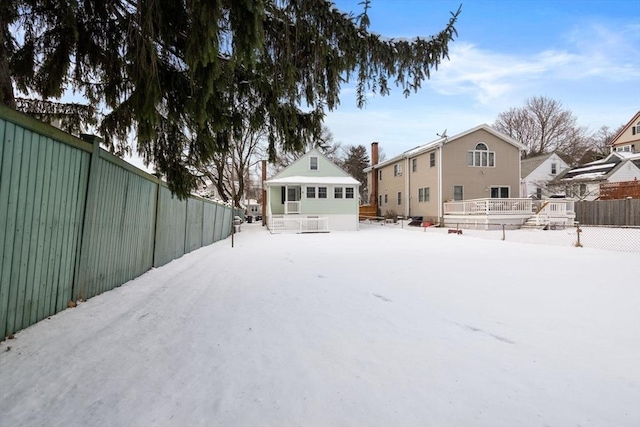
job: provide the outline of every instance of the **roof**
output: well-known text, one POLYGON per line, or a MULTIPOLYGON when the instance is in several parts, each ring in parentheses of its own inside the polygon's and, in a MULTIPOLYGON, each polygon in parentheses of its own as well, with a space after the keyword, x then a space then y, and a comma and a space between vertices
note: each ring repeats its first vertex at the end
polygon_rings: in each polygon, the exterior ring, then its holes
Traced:
POLYGON ((521 176, 524 177, 528 176, 531 173, 550 157, 554 154, 552 153, 543 155, 537 156, 521 160, 521 176))
POLYGON ((525 150, 526 146, 505 134, 502 133, 486 124, 482 124, 450 137, 442 137, 425 144, 406 151, 390 159, 367 168, 363 171, 368 172, 375 168, 395 163, 403 159, 414 157, 435 148, 452 142, 479 130, 484 130, 488 132, 510 144, 515 146, 521 150, 525 150))
POLYGON ((317 149, 313 148, 279 172, 270 179, 264 181, 266 186, 275 185, 290 184, 343 185, 361 185, 360 182, 351 176, 317 149), (321 157, 330 165, 335 174, 328 176, 304 175, 288 175, 285 171, 292 171, 291 167, 296 164, 307 160, 310 155, 321 157))
POLYGON ((628 156, 624 156, 619 152, 613 152, 606 158, 568 169, 563 172, 550 182, 553 184, 561 182, 574 181, 600 181, 605 180, 627 163, 631 162, 635 165, 640 168, 640 154, 628 156))
POLYGON ((630 142, 626 142, 618 144, 617 140, 621 138, 624 134, 630 127, 635 125, 639 120, 640 122, 640 111, 638 111, 631 119, 627 124, 623 126, 617 134, 613 137, 609 146, 613 147, 617 145, 626 145, 630 142))
POLYGON ((277 178, 265 181, 265 185, 298 184, 316 184, 320 185, 324 184, 331 185, 360 185, 360 182, 350 176, 342 177, 324 177, 302 176, 289 176, 291 177, 277 178))

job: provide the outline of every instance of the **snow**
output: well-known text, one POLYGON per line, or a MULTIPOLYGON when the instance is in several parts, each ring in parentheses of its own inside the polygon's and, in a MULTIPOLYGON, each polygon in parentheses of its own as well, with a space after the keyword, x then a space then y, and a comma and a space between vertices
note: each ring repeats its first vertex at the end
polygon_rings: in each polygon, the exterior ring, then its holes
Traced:
POLYGON ((603 169, 605 168, 610 169, 616 166, 617 163, 602 163, 600 164, 584 167, 579 168, 571 170, 570 173, 574 173, 583 172, 599 169, 603 169))
POLYGON ((322 177, 312 176, 292 176, 286 177, 272 179, 265 181, 268 185, 283 184, 327 184, 340 185, 338 184, 347 185, 360 185, 359 181, 349 176, 326 176, 322 177))
MULTIPOLYGON (((3 425, 94 426, 291 426, 295 425, 342 426, 639 426, 640 420, 640 253, 514 242, 518 233, 508 232, 506 241, 436 231, 362 224, 360 232, 334 232, 327 234, 271 235, 258 224, 243 224, 231 247, 230 239, 213 244, 24 330, 0 344, 0 417, 3 425)), ((548 236, 539 230, 529 236, 548 236)))

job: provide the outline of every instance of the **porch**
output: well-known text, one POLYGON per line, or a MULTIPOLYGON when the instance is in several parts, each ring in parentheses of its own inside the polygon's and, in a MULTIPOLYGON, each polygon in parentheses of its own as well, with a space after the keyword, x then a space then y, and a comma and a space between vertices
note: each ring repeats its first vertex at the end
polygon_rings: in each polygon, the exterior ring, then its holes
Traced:
POLYGON ((290 232, 299 233, 329 233, 329 217, 309 216, 306 217, 298 215, 273 215, 269 217, 269 232, 274 233, 290 232))
POLYGON ((519 226, 530 225, 541 228, 572 225, 575 219, 574 202, 566 199, 533 200, 528 198, 485 198, 444 203, 444 226, 471 226, 489 229, 503 225, 519 226))

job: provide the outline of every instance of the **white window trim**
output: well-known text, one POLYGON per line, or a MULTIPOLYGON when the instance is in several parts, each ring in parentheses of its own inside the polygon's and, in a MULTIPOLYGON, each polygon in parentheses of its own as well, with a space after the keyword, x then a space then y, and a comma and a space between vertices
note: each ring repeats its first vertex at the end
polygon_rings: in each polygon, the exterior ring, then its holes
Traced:
POLYGON ((317 193, 318 199, 325 199, 325 200, 329 198, 328 195, 328 187, 326 186, 318 186, 317 189, 318 187, 317 193), (324 189, 325 191, 325 197, 320 197, 320 189, 324 189))
POLYGON ((507 198, 510 198, 511 196, 511 190, 510 186, 506 185, 491 185, 490 187, 489 194, 491 197, 491 193, 493 189, 497 189, 498 191, 498 198, 503 198, 501 197, 500 197, 501 189, 506 188, 508 189, 508 193, 509 193, 507 198))
POLYGON ((309 199, 312 198, 312 199, 316 199, 318 198, 317 195, 318 191, 317 190, 318 187, 314 186, 307 186, 305 190, 305 197, 309 199), (312 189, 313 187, 313 197, 309 197, 309 190, 312 189))
POLYGON ((483 142, 478 142, 473 150, 468 150, 467 155, 467 167, 491 167, 495 168, 496 162, 496 156, 495 151, 490 151, 487 144, 483 142), (477 149, 481 144, 487 149, 477 149), (482 154, 486 154, 486 164, 485 164, 482 154))
POLYGON ((309 170, 312 171, 318 171, 319 169, 319 160, 318 156, 310 156, 309 159, 309 170), (312 168, 312 159, 316 159, 316 169, 312 168))
POLYGON ((456 201, 460 201, 464 200, 464 186, 462 185, 454 185, 453 188, 453 200, 456 201), (460 187, 462 190, 462 198, 458 200, 455 199, 455 195, 456 195, 455 191, 456 187, 460 187))

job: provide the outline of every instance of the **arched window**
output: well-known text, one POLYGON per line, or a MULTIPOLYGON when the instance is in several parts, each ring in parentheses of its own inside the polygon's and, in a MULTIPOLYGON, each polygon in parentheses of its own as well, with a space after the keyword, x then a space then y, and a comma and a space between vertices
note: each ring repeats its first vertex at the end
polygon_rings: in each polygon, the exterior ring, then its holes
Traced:
POLYGON ((632 133, 635 134, 640 134, 640 122, 638 122, 634 128, 632 133))
POLYGON ((473 167, 495 167, 495 152, 488 150, 488 146, 483 142, 476 143, 475 150, 469 150, 467 154, 467 165, 473 167))

